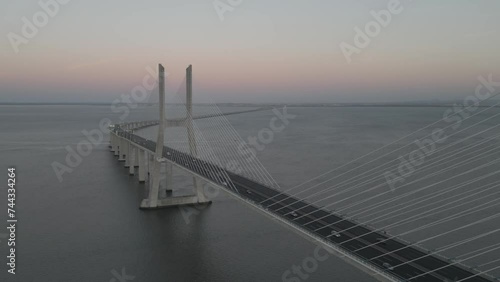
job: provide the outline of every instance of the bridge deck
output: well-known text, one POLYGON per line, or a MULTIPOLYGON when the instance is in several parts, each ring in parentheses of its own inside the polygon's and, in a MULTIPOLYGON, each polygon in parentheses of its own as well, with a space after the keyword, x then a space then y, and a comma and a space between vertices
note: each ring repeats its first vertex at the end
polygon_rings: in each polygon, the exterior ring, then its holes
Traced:
MULTIPOLYGON (((430 255, 426 252, 396 239, 391 239, 389 235, 379 232, 375 232, 369 228, 358 224, 350 220, 269 187, 226 170, 216 165, 189 155, 169 147, 164 147, 163 157, 187 169, 227 188, 238 191, 240 196, 255 203, 268 211, 277 215, 304 230, 330 242, 341 248, 346 250, 370 264, 374 265, 382 271, 388 272, 404 281, 430 282, 467 280, 473 282, 486 282, 490 280, 434 255, 430 255), (388 263, 395 268, 389 269, 383 265, 388 263), (331 236, 337 233, 341 236, 331 236), (411 278, 419 275, 423 275, 416 278, 411 278)), ((155 151, 156 143, 116 127, 115 132, 120 136, 153 152, 155 151)))

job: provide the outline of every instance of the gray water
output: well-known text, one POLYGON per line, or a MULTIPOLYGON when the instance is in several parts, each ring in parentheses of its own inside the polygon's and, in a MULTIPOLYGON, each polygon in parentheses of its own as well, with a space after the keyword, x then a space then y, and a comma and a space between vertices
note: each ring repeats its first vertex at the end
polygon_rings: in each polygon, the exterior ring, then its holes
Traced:
MULTIPOLYGON (((191 217, 188 224, 178 208, 142 212, 137 208, 144 195, 144 185, 137 182, 109 151, 107 141, 93 149, 73 171, 64 175, 60 183, 51 165, 55 162, 65 163, 68 145, 75 149, 80 141, 85 140, 82 130, 97 129, 101 118, 109 118, 116 122, 121 119, 106 106, 0 106, 0 168, 5 171, 10 166, 17 167, 17 275, 6 274, 5 263, 0 273, 0 281, 113 281, 113 271, 121 272, 122 268, 137 281, 281 281, 283 273, 314 254, 315 245, 270 220, 223 193, 214 199, 212 205, 191 217)), ((257 154, 259 160, 284 191, 335 168, 342 167, 324 177, 310 181, 311 185, 346 172, 342 181, 398 157, 398 152, 363 167, 359 166, 428 134, 427 130, 387 147, 370 157, 350 162, 425 126, 441 118, 445 108, 354 107, 350 108, 289 108, 289 112, 298 116, 282 132, 275 134, 273 141, 257 154)), ((307 281, 351 281, 362 282, 375 280, 338 258, 332 256, 318 264, 318 269, 310 274, 307 281)), ((261 129, 269 126, 269 121, 274 115, 270 110, 226 117, 243 139, 257 135, 261 129)), ((492 231, 500 222, 496 220, 428 243, 425 247, 432 248, 475 235, 480 231, 492 231)), ((498 117, 449 138, 451 142, 498 124, 498 117)), ((459 254, 496 243, 499 237, 491 236, 454 251, 459 254)), ((155 110, 140 108, 133 111, 125 120, 155 119, 155 110)), ((439 228, 405 237, 409 240, 418 240, 439 233, 439 228)), ((499 257, 500 252, 493 252, 470 262, 474 265, 490 261, 499 257)), ((1 189, 0 217, 6 221, 6 189, 1 189)), ((493 109, 470 120, 470 125, 499 113, 499 109, 493 109)), ((342 207, 381 192, 377 190, 342 203, 332 209, 342 207)), ((498 206, 475 215, 478 219, 499 212, 498 206)), ((495 130, 467 141, 471 144, 499 132, 495 130)), ((469 165, 484 164, 496 157, 493 153, 469 165)), ((0 236, 2 256, 8 255, 5 240, 0 236)), ((325 205, 351 194, 345 194, 319 203, 325 205)), ((425 218, 413 224, 423 224, 436 218, 425 218)), ((400 233, 415 226, 405 226, 393 232, 400 233)), ((0 182, 6 183, 6 173, 1 173, 0 182)), ((228 107, 222 111, 236 111, 242 108, 228 107)), ((488 172, 498 169, 497 165, 488 167, 488 172)), ((452 176, 454 172, 450 171, 440 178, 452 176)), ((377 201, 395 196, 390 193, 377 201)), ((210 128, 199 121, 199 128, 210 128)), ((453 228, 463 221, 442 228, 453 228)), ((409 190, 401 189, 393 193, 402 193, 409 190)), ((203 113, 202 109, 196 107, 195 112, 203 113)), ((329 187, 323 184, 316 189, 329 187)), ((476 219, 468 217, 467 223, 476 219)))

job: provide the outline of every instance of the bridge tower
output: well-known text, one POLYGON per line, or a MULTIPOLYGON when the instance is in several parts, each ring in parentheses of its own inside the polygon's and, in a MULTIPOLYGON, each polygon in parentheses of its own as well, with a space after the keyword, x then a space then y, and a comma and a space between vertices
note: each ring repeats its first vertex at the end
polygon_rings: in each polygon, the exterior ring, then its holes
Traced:
POLYGON ((173 206, 200 204, 207 204, 211 202, 205 196, 201 179, 193 174, 193 183, 195 190, 195 194, 187 196, 176 196, 160 197, 167 195, 167 190, 172 190, 173 167, 175 163, 163 157, 164 137, 166 127, 174 127, 179 126, 186 127, 190 153, 193 157, 197 157, 197 153, 196 138, 193 127, 192 108, 192 95, 193 91, 192 82, 192 66, 190 65, 186 70, 186 118, 180 122, 167 122, 165 118, 165 68, 160 64, 159 67, 159 106, 160 112, 159 117, 158 134, 155 153, 149 161, 150 173, 148 196, 140 204, 140 209, 150 209, 173 206), (162 177, 166 177, 166 185, 160 186, 162 177), (162 176, 162 165, 166 165, 166 170, 162 176))

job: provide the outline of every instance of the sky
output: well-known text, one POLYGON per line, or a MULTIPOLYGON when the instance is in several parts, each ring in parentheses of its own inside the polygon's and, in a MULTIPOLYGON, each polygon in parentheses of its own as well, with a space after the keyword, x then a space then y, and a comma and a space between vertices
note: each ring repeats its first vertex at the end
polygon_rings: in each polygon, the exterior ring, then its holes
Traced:
POLYGON ((473 93, 480 75, 500 78, 500 1, 494 0, 420 0, 401 0, 397 9, 388 9, 396 0, 222 0, 218 2, 211 0, 45 0, 37 1, 0 1, 0 102, 110 102, 140 85, 150 69, 162 62, 167 72, 167 90, 174 93, 184 79, 186 66, 193 64, 195 102, 239 103, 307 103, 392 102, 461 99, 473 93), (368 26, 375 27, 367 44, 355 44, 356 28, 363 31, 368 26), (373 12, 387 15, 391 17, 383 25, 374 21, 373 12), (342 45, 358 49, 347 61, 342 45), (40 3, 52 3, 52 15, 47 15, 40 3), (38 31, 29 33, 28 24, 33 24, 38 31))

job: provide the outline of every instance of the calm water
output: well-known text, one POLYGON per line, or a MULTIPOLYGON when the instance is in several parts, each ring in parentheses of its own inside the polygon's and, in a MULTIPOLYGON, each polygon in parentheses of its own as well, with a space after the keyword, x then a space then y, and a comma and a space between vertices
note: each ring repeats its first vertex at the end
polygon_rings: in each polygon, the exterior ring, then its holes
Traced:
MULTIPOLYGON (((113 281, 113 270, 120 272, 123 268, 138 281, 280 281, 284 272, 313 254, 315 245, 223 194, 214 199, 212 205, 191 218, 187 225, 179 208, 150 211, 139 211, 138 205, 144 194, 144 187, 120 165, 105 144, 98 145, 71 173, 63 174, 63 181, 59 182, 51 166, 54 161, 64 163, 67 145, 74 148, 84 137, 82 130, 97 129, 100 120, 106 117, 119 122, 119 117, 106 106, 0 106, 0 166, 3 171, 12 165, 17 168, 18 263, 16 276, 7 275, 5 270, 0 271, 0 281, 113 281)), ((441 118, 445 108, 289 108, 289 112, 297 116, 284 131, 275 135, 273 140, 257 157, 283 190, 290 188, 334 168, 341 166, 441 118)), ((307 281, 345 281, 366 282, 375 280, 334 256, 321 263, 307 281)), ((256 136, 260 129, 268 126, 274 114, 270 111, 228 116, 229 120, 241 137, 256 136)), ((331 177, 346 172, 342 181, 395 158, 398 154, 382 158, 362 168, 371 158, 356 161, 327 176, 331 177)), ((482 230, 491 230, 499 224, 499 220, 431 242, 425 246, 432 248, 469 237, 482 230)), ((450 138, 451 142, 498 124, 500 119, 494 118, 450 138)), ((349 200, 333 208, 343 207, 380 192, 380 190, 357 197, 350 193, 323 201, 323 205, 352 196, 349 200)), ((498 242, 498 237, 492 236, 455 251, 459 254, 498 242)), ((126 120, 154 119, 156 114, 152 109, 142 108, 134 111, 126 120)), ((381 150, 375 156, 383 155, 429 133, 425 131, 381 150)), ((417 240, 439 233, 438 229, 407 235, 407 240, 417 240)), ((428 217, 393 231, 399 233, 437 219, 428 217)), ((500 257, 500 252, 493 252, 470 263, 477 264, 500 257)), ((500 112, 494 108, 470 121, 470 125, 500 112)), ((498 129, 468 140, 471 144, 498 133, 498 129)), ((468 165, 477 166, 496 158, 493 153, 468 165)), ((497 206, 474 216, 483 217, 500 211, 497 206)), ((7 253, 4 237, 0 237, 2 256, 7 253)), ((210 125, 201 120, 198 124, 202 131, 209 129, 210 125)), ((6 210, 6 201, 1 201, 0 211, 6 210)), ((222 111, 235 111, 241 108, 223 108, 222 111)), ((310 183, 317 184, 328 178, 324 177, 310 183)), ((2 189, 2 199, 6 199, 6 189, 2 189)), ((488 172, 498 169, 497 165, 488 168, 488 172)), ((1 173, 1 182, 5 183, 5 173, 1 173)), ((444 175, 453 176, 455 171, 451 170, 444 175)), ((203 109, 197 107, 196 112, 203 113, 203 109)), ((3 211, 1 217, 4 221, 7 217, 3 211)), ((180 177, 178 185, 185 185, 180 177)), ((326 183, 316 189, 327 188, 326 183)), ((389 193, 384 199, 395 196, 389 193)), ((498 145, 498 138, 491 141, 498 145)), ((393 193, 403 193, 403 189, 393 193)))

